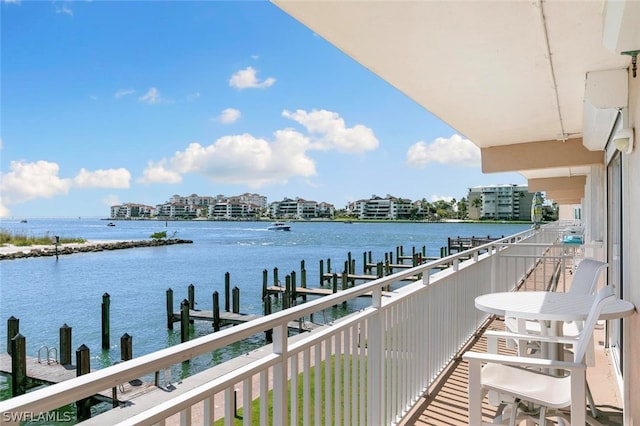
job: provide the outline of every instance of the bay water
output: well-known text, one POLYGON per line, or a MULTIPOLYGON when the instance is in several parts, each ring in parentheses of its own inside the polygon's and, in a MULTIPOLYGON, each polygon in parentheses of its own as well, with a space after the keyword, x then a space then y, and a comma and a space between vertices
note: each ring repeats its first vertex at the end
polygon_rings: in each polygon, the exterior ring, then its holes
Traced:
MULTIPOLYGON (((19 319, 20 333, 26 337, 27 355, 37 357, 42 346, 59 348, 59 328, 65 324, 72 327, 73 350, 83 344, 90 348, 92 369, 101 369, 120 360, 120 336, 126 333, 132 336, 134 358, 181 342, 179 322, 172 331, 166 326, 166 289, 174 290, 174 310, 178 311, 181 300, 188 298, 188 285, 194 284, 197 309, 212 310, 212 292, 218 291, 223 309, 225 274, 229 273, 231 286, 240 289, 240 312, 250 314, 262 314, 261 294, 263 270, 267 270, 271 286, 276 266, 281 281, 294 270, 300 276, 301 260, 305 263, 308 287, 319 286, 319 262, 331 259, 332 272, 341 273, 349 251, 356 262, 356 271, 361 274, 363 253, 371 251, 373 262, 384 261, 385 253, 394 252, 401 245, 405 254, 410 254, 413 247, 418 251, 425 247, 427 256, 437 257, 449 237, 498 237, 511 235, 529 228, 531 224, 491 223, 413 223, 323 222, 307 221, 291 222, 291 232, 268 230, 269 222, 170 221, 114 221, 116 226, 108 226, 104 219, 30 219, 26 224, 18 220, 1 220, 0 227, 4 231, 38 237, 45 236, 75 237, 93 240, 131 241, 148 239, 155 232, 167 231, 167 236, 194 241, 188 244, 84 253, 68 255, 0 261, 0 351, 6 352, 7 336, 6 321, 12 316, 19 319), (101 304, 104 293, 110 294, 110 350, 101 350, 101 304)), ((183 377, 266 344, 262 335, 255 338, 177 367, 176 375, 183 377)), ((192 337, 204 336, 213 330, 210 322, 195 322, 192 337)), ((0 399, 6 398, 10 381, 0 375, 0 399)), ((360 308, 353 305, 345 307, 339 316, 360 308)))

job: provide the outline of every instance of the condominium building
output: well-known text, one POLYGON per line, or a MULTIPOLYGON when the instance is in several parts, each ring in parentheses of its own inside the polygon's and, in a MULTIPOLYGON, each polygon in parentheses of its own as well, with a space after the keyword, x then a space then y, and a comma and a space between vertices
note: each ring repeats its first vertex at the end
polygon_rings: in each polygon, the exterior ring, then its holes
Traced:
POLYGON ((469 219, 518 220, 530 220, 531 216, 531 205, 534 194, 529 192, 527 185, 492 185, 488 186, 480 186, 469 188, 468 201, 469 219))
POLYGON ((333 205, 326 203, 319 203, 315 201, 305 200, 301 198, 292 199, 286 198, 284 200, 271 203, 270 208, 271 216, 275 218, 292 219, 309 219, 323 217, 327 217, 328 212, 329 213, 333 214, 334 210, 333 205))
POLYGON ((155 209, 151 206, 141 204, 133 203, 126 203, 124 204, 111 206, 111 212, 110 217, 113 219, 130 219, 149 218, 155 214, 155 209))

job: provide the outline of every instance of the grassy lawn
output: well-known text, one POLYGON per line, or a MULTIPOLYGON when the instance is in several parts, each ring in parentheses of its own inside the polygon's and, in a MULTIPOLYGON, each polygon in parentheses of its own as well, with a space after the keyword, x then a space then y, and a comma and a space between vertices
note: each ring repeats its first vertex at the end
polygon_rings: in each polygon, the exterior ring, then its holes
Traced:
MULTIPOLYGON (((320 364, 321 372, 321 385, 315 386, 315 367, 311 367, 309 375, 310 377, 310 404, 312 412, 312 424, 316 390, 320 390, 321 408, 320 412, 321 420, 321 424, 325 424, 325 406, 328 402, 332 407, 332 416, 336 414, 333 411, 335 393, 334 395, 335 383, 331 384, 331 400, 327 402, 324 390, 325 386, 326 360, 320 364)), ((303 418, 303 397, 304 393, 303 372, 298 375, 297 391, 298 399, 298 419, 300 422, 303 418)), ((252 424, 259 424, 260 418, 260 397, 253 399, 251 406, 252 412, 251 416, 252 424)), ((268 418, 273 418, 273 392, 270 390, 268 394, 268 418)), ((239 407, 235 418, 233 424, 239 426, 243 425, 243 410, 239 407)), ((335 381, 335 356, 331 356, 331 378, 335 381)), ((344 408, 344 401, 345 395, 341 392, 339 396, 340 400, 340 406, 344 408)), ((224 423, 224 419, 218 419, 213 426, 222 426, 224 423)), ((344 368, 344 358, 341 354, 341 369, 344 368)), ((288 383, 288 394, 291 394, 291 382, 288 383)), ((341 384, 340 388, 342 388, 344 378, 341 374, 341 384)), ((291 419, 289 418, 288 424, 291 424, 291 419)), ((351 366, 348 370, 351 371, 351 366)))

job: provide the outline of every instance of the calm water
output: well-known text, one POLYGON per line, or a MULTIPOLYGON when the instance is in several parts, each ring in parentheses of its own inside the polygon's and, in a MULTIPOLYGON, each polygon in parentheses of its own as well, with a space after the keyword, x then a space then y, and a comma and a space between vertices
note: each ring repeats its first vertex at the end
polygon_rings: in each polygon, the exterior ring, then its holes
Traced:
MULTIPOLYGON (((92 368, 102 368, 120 359, 120 338, 125 332, 133 337, 134 357, 180 343, 179 323, 173 331, 166 329, 165 290, 174 289, 174 309, 178 309, 180 301, 186 298, 189 284, 195 285, 197 309, 211 310, 211 292, 218 291, 224 307, 224 274, 229 271, 232 287, 240 288, 240 312, 261 314, 262 271, 268 269, 270 285, 274 267, 278 267, 280 280, 294 270, 300 275, 300 262, 304 259, 307 272, 307 286, 318 286, 319 260, 331 258, 332 272, 340 272, 349 251, 356 261, 356 270, 362 272, 362 254, 371 250, 374 261, 384 261, 384 255, 402 245, 406 254, 426 246, 427 256, 438 256, 448 237, 463 236, 507 236, 529 228, 528 224, 394 223, 368 223, 294 222, 291 232, 268 231, 268 222, 189 222, 117 221, 115 227, 108 227, 106 221, 95 219, 31 219, 28 223, 6 220, 0 221, 0 228, 33 236, 56 235, 94 240, 147 240, 152 233, 166 230, 169 236, 192 240, 194 243, 155 248, 142 248, 60 256, 58 261, 53 257, 0 261, 0 351, 6 351, 6 320, 12 315, 20 320, 20 331, 27 339, 27 355, 36 356, 41 346, 58 347, 59 329, 65 323, 73 328, 73 349, 83 344, 91 348, 92 368), (111 296, 111 350, 101 350, 101 305, 104 292, 111 296)), ((199 359, 175 373, 183 376, 265 344, 262 337, 258 336, 253 340, 199 359)), ((211 324, 196 323, 192 335, 201 336, 211 331, 211 324)), ((6 385, 0 376, 0 395, 6 385)))

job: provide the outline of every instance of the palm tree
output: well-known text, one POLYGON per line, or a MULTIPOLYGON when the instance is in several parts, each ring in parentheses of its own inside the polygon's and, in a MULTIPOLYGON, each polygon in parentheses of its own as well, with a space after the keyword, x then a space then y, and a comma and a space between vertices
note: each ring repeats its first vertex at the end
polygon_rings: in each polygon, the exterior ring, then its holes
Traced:
POLYGON ((476 208, 476 215, 479 219, 481 215, 482 200, 478 196, 477 198, 473 198, 473 199, 471 202, 471 206, 475 208, 476 208))

